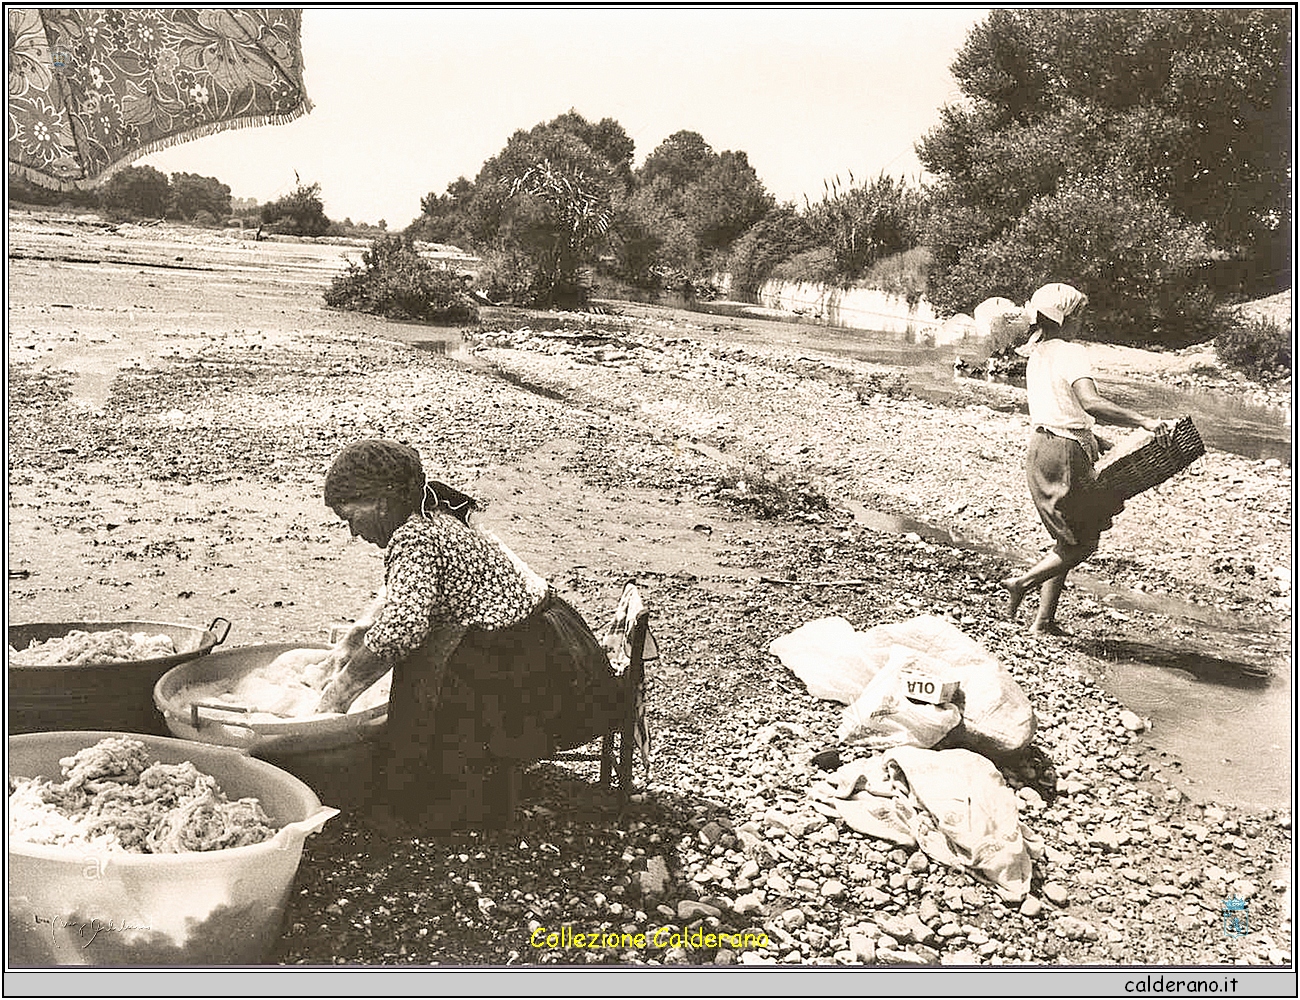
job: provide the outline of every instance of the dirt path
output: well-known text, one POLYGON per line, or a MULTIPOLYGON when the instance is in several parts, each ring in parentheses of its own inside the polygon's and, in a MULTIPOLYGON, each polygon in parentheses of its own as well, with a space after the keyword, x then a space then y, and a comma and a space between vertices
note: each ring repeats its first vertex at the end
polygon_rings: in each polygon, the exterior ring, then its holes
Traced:
POLYGON ((342 444, 368 434, 410 439, 440 475, 487 502, 483 519, 596 622, 612 609, 624 579, 636 577, 651 596, 662 657, 651 699, 656 760, 642 814, 622 830, 555 768, 536 767, 516 834, 465 836, 447 844, 376 845, 346 816, 309 843, 281 960, 328 964, 587 962, 585 955, 529 948, 530 921, 641 925, 705 919, 768 930, 773 946, 744 954, 599 954, 605 963, 784 962, 1279 964, 1290 956, 1290 805, 1224 805, 1154 741, 1119 724, 1121 705, 1098 685, 1106 638, 1171 634, 1170 601, 1255 628, 1254 662, 1290 669, 1290 469, 1219 453, 1126 512, 1091 569, 1099 588, 1066 596, 1073 642, 1035 643, 997 616, 999 575, 1044 543, 1020 484, 1025 420, 978 385, 943 407, 909 396, 890 368, 710 342, 681 318, 489 317, 465 361, 408 346, 427 330, 324 309, 318 294, 347 251, 331 246, 247 244, 215 235, 27 221, 11 229, 8 437, 10 620, 150 619, 205 624, 219 613, 234 622, 228 645, 318 639, 329 622, 360 610, 381 578, 380 552, 353 540, 318 499, 322 472, 342 444), (946 616, 995 653, 1032 696, 1040 721, 1034 756, 1003 768, 1051 851, 1036 863, 1034 911, 1007 909, 960 871, 932 868, 841 827, 835 849, 821 825, 778 830, 764 817, 804 814, 815 753, 833 744, 838 711, 813 697, 765 651, 771 639, 813 618, 841 614, 861 628, 923 613, 946 616), (1218 907, 1230 891, 1249 893, 1252 935, 1225 939, 1218 907), (925 534, 875 530, 872 513, 911 518, 925 534), (910 939, 891 921, 914 913, 933 930, 910 939), (751 822, 772 851, 746 852, 740 829, 751 822), (668 881, 651 887, 644 878, 653 858, 665 862, 668 881), (585 336, 534 337, 548 325, 585 336))

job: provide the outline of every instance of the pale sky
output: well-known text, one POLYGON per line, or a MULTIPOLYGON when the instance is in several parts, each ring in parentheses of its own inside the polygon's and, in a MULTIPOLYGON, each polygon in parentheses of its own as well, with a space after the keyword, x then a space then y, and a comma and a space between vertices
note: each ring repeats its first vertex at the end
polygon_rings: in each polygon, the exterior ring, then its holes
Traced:
POLYGON ((961 97, 948 70, 969 29, 987 15, 987 8, 959 7, 835 8, 462 8, 305 8, 303 19, 305 81, 313 112, 285 125, 233 130, 180 145, 135 161, 169 173, 180 171, 218 177, 237 196, 269 201, 293 190, 295 169, 305 183, 320 182, 328 217, 403 227, 419 214, 419 200, 463 175, 472 180, 485 160, 502 150, 510 135, 574 109, 589 120, 616 119, 635 142, 635 165, 676 130, 695 130, 717 151, 744 150, 767 189, 781 201, 819 198, 828 179, 921 176, 913 143, 938 122, 939 107, 961 97))

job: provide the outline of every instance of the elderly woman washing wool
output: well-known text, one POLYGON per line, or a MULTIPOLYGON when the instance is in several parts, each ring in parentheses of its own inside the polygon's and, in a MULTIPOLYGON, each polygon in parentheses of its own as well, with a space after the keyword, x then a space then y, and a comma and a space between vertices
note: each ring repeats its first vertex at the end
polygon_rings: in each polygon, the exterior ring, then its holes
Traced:
POLYGON ((1112 517, 1124 508, 1116 496, 1098 487, 1094 467, 1101 449, 1093 428, 1096 420, 1155 431, 1166 423, 1114 404, 1098 392, 1085 348, 1077 341, 1088 296, 1064 283, 1051 283, 1038 289, 1027 305, 1030 341, 1016 352, 1027 357, 1027 396, 1031 431, 1026 463, 1029 491, 1042 521, 1056 545, 1025 573, 1002 580, 1001 586, 1008 594, 1008 616, 1014 618, 1024 597, 1031 589, 1039 588, 1039 608, 1029 631, 1040 636, 1063 633, 1054 619, 1068 572, 1095 553, 1101 533, 1112 526, 1112 517))
POLYGON ((370 813, 380 825, 404 824, 421 830, 497 822, 511 763, 543 758, 553 751, 577 746, 605 731, 620 710, 621 693, 603 648, 578 613, 498 540, 468 523, 473 500, 426 478, 418 451, 402 443, 372 439, 353 443, 340 452, 326 475, 323 500, 363 539, 385 550, 385 584, 379 600, 339 643, 331 659, 336 672, 323 693, 318 711, 342 711, 391 666, 393 674, 387 724, 371 789, 370 813))

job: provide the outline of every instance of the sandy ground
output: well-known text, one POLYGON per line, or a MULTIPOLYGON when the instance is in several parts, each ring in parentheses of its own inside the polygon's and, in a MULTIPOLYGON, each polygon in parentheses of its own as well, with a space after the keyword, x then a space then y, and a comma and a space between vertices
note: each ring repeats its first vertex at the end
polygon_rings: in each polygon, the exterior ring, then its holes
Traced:
MULTIPOLYGON (((686 921, 683 901, 726 897, 725 921, 745 888, 767 895, 744 919, 781 927, 780 944, 758 959, 784 962, 863 961, 847 944, 866 933, 883 962, 1284 964, 1291 961, 1290 802, 1241 804, 1117 721, 1122 707, 1095 680, 1106 672, 1107 642, 1173 635, 1239 666, 1288 672, 1291 658, 1291 468, 1213 451, 1181 477, 1133 501, 1062 607, 1074 640, 1031 642, 1023 625, 1000 620, 997 580, 1046 541, 1023 491, 1020 460, 1028 425, 1004 386, 969 385, 942 407, 911 396, 888 366, 724 345, 688 315, 630 308, 622 317, 486 315, 468 353, 412 345, 446 340, 446 332, 325 310, 319 292, 355 248, 284 242, 253 244, 222 234, 88 221, 10 218, 8 423, 10 620, 234 621, 229 645, 320 639, 327 624, 361 609, 379 583, 381 553, 352 540, 318 498, 324 468, 342 443, 373 434, 411 439, 431 469, 485 501, 484 520, 596 622, 614 607, 622 581, 635 577, 648 591, 664 659, 651 716, 665 754, 658 758, 638 825, 564 827, 581 844, 610 850, 611 838, 627 844, 591 886, 588 876, 546 872, 534 839, 520 864, 559 919, 568 894, 616 925, 620 916, 686 921), (861 896, 823 894, 836 864, 823 845, 788 844, 810 871, 764 873, 740 886, 740 860, 710 887, 700 881, 699 831, 712 819, 735 827, 797 797, 815 772, 807 762, 833 739, 836 716, 766 653, 767 642, 806 620, 843 614, 861 628, 925 612, 954 620, 1008 663, 1041 712, 1037 750, 1050 764, 1013 764, 1004 772, 1014 786, 1042 789, 1042 804, 1028 813, 1054 847, 1035 882, 1067 885, 1067 901, 1010 914, 975 892, 961 921, 949 890, 972 884, 961 873, 898 876, 908 863, 864 843, 853 858, 875 869, 861 896), (1243 944, 1217 933, 1217 894, 1246 882, 1255 933, 1243 944), (928 897, 951 932, 909 942, 871 914, 916 912, 928 897), (801 732, 777 759, 756 730, 789 719, 801 732), (672 883, 657 894, 637 891, 648 857, 664 856, 672 883)), ((352 886, 365 873, 329 864, 339 850, 377 859, 375 847, 349 821, 310 842, 282 961, 314 964, 460 961, 472 964, 585 959, 507 946, 495 921, 521 933, 544 909, 526 895, 397 950, 392 904, 352 886)), ((525 836, 553 833, 557 818, 549 770, 533 773, 534 798, 524 811, 525 836)), ((1108 364, 1157 372, 1160 355, 1108 352, 1108 364)), ((483 887, 499 857, 466 883, 483 887)))

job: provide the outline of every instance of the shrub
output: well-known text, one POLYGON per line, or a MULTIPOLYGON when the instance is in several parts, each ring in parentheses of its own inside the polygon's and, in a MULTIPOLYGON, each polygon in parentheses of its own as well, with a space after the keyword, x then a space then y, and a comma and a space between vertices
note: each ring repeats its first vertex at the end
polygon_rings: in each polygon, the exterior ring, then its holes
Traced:
POLYGON ((289 235, 310 236, 321 236, 328 232, 330 221, 324 212, 320 183, 304 185, 299 183, 293 192, 283 198, 260 206, 260 217, 262 224, 271 232, 289 235))
POLYGON ((535 261, 524 251, 517 248, 490 251, 483 255, 483 263, 478 270, 478 287, 483 289, 491 301, 514 304, 527 304, 531 299, 536 270, 535 261))
POLYGON ((926 292, 932 257, 930 251, 923 247, 917 247, 884 258, 871 265, 858 284, 863 287, 878 289, 904 298, 914 306, 926 292))
POLYGON ((1266 382, 1279 380, 1291 375, 1292 357, 1291 331, 1271 318, 1241 318, 1215 339, 1216 352, 1221 361, 1257 381, 1266 382))
POLYGON ((349 261, 347 272, 335 278, 323 297, 328 306, 380 315, 394 319, 412 319, 452 323, 477 321, 479 309, 467 290, 465 280, 448 268, 436 267, 420 255, 409 236, 394 235, 377 238, 368 249, 362 252, 362 265, 349 261))
MULTIPOLYGON (((1125 190, 1109 190, 1097 181, 1084 181, 1033 202, 1009 232, 986 243, 968 245, 954 265, 932 270, 928 296, 939 309, 949 312, 969 311, 988 296, 1001 295, 1024 302, 1037 287, 1050 281, 1065 281, 1085 292, 1091 301, 1084 318, 1085 335, 1100 340, 1177 347, 1210 339, 1214 329, 1214 299, 1199 275, 1210 255, 1202 227, 1184 223, 1157 200, 1125 190)), ((958 221, 965 226, 967 217, 958 212, 958 221)))

